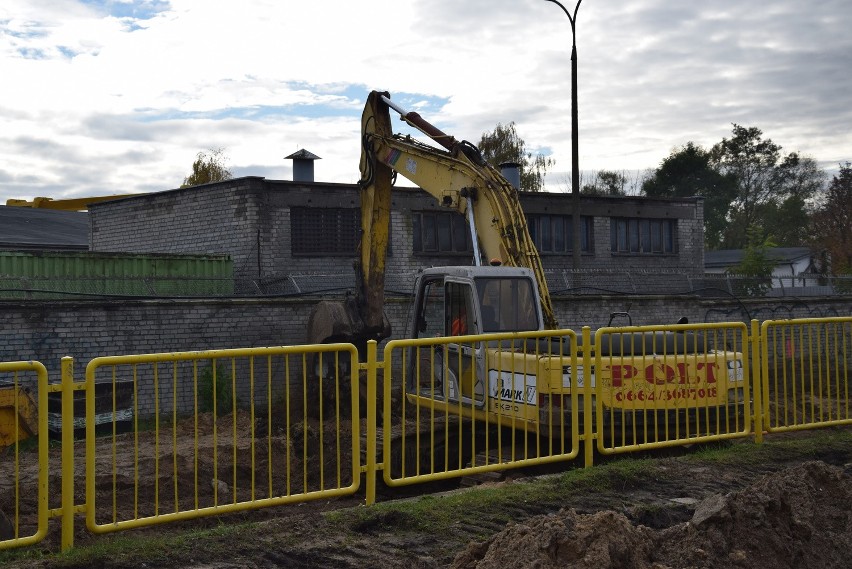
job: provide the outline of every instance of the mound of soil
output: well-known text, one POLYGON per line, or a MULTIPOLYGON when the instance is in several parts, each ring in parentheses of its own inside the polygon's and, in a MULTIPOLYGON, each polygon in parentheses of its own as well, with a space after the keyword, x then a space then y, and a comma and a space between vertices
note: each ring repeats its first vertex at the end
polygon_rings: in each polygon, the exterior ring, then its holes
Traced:
POLYGON ((623 514, 611 510, 579 515, 574 509, 536 517, 509 526, 485 542, 472 543, 456 557, 452 565, 453 569, 572 568, 596 568, 655 569, 688 567, 707 568, 745 567, 779 568, 798 567, 849 567, 852 548, 852 477, 843 469, 814 460, 766 476, 743 490, 725 495, 714 494, 697 505, 691 520, 663 529, 655 529, 633 523, 623 514))

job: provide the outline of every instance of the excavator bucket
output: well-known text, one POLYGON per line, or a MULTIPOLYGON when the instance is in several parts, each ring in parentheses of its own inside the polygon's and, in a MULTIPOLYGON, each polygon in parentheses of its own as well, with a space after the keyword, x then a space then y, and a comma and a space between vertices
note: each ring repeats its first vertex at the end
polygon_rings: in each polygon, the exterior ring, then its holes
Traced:
POLYGON ((28 388, 22 387, 0 386, 0 449, 4 448, 38 434, 37 408, 28 388))

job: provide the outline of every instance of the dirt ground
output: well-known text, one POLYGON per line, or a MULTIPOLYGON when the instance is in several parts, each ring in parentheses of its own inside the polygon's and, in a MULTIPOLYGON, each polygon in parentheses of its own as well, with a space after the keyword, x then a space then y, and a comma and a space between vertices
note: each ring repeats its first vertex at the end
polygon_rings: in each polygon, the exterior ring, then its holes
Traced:
MULTIPOLYGON (((77 519, 76 546, 83 547, 112 539, 194 536, 165 552, 162 545, 128 555, 92 553, 84 559, 56 556, 59 524, 53 520, 47 542, 34 548, 51 552, 39 559, 4 559, 4 568, 86 567, 126 568, 185 567, 204 569, 295 567, 516 568, 594 568, 849 567, 852 548, 852 444, 801 453, 786 445, 755 445, 749 438, 731 445, 751 445, 766 461, 703 462, 693 449, 654 454, 641 479, 611 474, 608 483, 550 493, 546 500, 525 500, 509 504, 483 499, 481 507, 466 505, 462 512, 447 497, 463 492, 497 492, 509 486, 551 484, 556 476, 524 471, 474 489, 431 488, 430 500, 439 508, 446 502, 447 529, 440 533, 420 531, 407 509, 381 509, 377 516, 329 517, 329 511, 365 513, 363 489, 353 497, 323 500, 123 532, 114 536, 93 536, 84 529, 82 517, 77 519), (252 525, 236 534, 214 530, 252 521, 252 525), (204 538, 185 532, 209 529, 204 538)), ((148 435, 120 434, 114 447, 110 438, 99 439, 98 464, 115 464, 117 475, 98 477, 99 523, 132 518, 132 496, 137 495, 138 515, 153 515, 146 509, 156 502, 159 513, 168 512, 177 498, 169 496, 190 488, 201 506, 247 499, 251 469, 243 457, 252 447, 268 449, 254 464, 262 473, 288 456, 286 440, 301 444, 291 467, 314 473, 321 463, 327 474, 339 473, 336 462, 349 460, 345 453, 323 452, 322 463, 311 460, 318 452, 302 452, 312 445, 329 445, 331 437, 308 424, 287 435, 273 428, 270 439, 261 431, 252 440, 250 419, 240 414, 236 427, 227 416, 218 423, 219 452, 211 454, 212 437, 193 438, 197 423, 179 423, 176 440, 193 441, 173 448, 168 437, 155 444, 148 435), (134 485, 132 473, 137 471, 142 484, 134 485), (229 484, 234 475, 238 489, 229 484)), ((0 478, 0 508, 11 511, 9 480, 0 478)), ((279 492, 282 484, 298 484, 273 469, 270 484, 279 492)), ((21 480, 34 479, 35 471, 20 458, 21 480)), ((34 506, 33 493, 22 492, 22 512, 34 506)), ((49 482, 52 494, 59 488, 58 469, 53 468, 49 482)), ((78 445, 77 473, 82 481, 83 444, 78 445)), ((382 503, 407 494, 388 492, 383 492, 382 503)), ((815 435, 810 432, 780 436, 791 440, 815 435)), ((75 487, 79 504, 85 495, 81 482, 75 487)), ((211 417, 201 417, 201 427, 211 427, 211 417)), ((5 468, 11 456, 0 457, 5 468)))
POLYGON ((625 568, 736 567, 848 567, 852 533, 852 487, 848 472, 820 461, 811 461, 765 476, 742 490, 726 494, 713 494, 696 504, 690 520, 659 529, 637 523, 627 514, 610 509, 581 515, 574 508, 536 517, 511 525, 486 541, 471 544, 453 560, 453 569, 473 569, 535 567, 541 569, 564 567, 588 568, 613 567, 625 568))

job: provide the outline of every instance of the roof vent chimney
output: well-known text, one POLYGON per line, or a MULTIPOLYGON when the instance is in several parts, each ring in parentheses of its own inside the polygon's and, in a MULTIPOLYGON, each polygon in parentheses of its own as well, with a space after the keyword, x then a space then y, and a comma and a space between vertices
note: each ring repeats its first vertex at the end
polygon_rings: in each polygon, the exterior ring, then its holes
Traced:
POLYGON ((301 149, 296 152, 284 158, 293 160, 293 181, 298 182, 314 182, 314 161, 322 158, 304 149, 301 149))
POLYGON ((521 164, 514 162, 504 162, 499 165, 501 173, 506 180, 518 191, 520 188, 520 184, 521 164))

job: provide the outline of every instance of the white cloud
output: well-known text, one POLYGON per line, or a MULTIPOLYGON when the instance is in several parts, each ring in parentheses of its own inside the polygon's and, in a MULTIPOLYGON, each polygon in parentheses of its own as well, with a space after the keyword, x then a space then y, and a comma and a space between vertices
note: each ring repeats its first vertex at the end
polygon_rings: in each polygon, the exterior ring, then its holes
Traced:
MULTIPOLYGON (((570 167, 570 25, 560 8, 542 0, 420 0, 409 2, 382 0, 308 2, 252 1, 213 4, 196 0, 98 2, 5 0, 0 8, 0 48, 4 85, 0 108, 0 198, 150 191, 180 184, 198 150, 224 146, 236 173, 289 176, 291 167, 282 157, 304 147, 324 158, 315 165, 319 180, 350 182, 358 178, 360 107, 369 88, 387 89, 445 131, 474 142, 498 122, 514 121, 530 148, 549 148, 558 165, 552 179, 563 179, 570 167)), ((786 151, 804 151, 829 166, 852 159, 852 110, 848 104, 852 42, 845 30, 852 8, 845 0, 822 0, 805 5, 786 0, 760 6, 729 0, 709 4, 615 0, 583 3, 578 15, 580 154, 582 170, 654 168, 674 147, 691 140, 708 147, 730 133, 732 122, 760 128, 786 151)))

